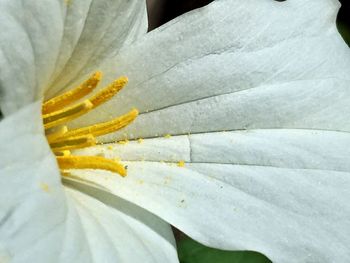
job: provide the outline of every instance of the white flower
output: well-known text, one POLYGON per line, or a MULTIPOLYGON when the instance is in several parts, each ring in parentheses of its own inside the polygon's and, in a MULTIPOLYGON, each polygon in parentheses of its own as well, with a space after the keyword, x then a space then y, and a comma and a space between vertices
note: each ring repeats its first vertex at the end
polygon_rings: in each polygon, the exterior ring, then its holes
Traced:
POLYGON ((350 133, 350 63, 349 50, 337 32, 335 21, 339 3, 335 0, 290 0, 283 2, 268 0, 217 0, 209 6, 182 16, 146 35, 146 13, 143 0, 105 0, 46 0, 34 1, 2 0, 0 4, 0 69, 1 109, 5 117, 0 124, 0 261, 23 262, 178 262, 170 223, 202 243, 218 248, 261 251, 275 262, 350 262, 350 133), (94 70, 103 70, 105 84, 120 75, 127 75, 130 81, 127 87, 111 100, 75 121, 71 127, 93 124, 124 113, 135 106, 141 113, 134 123, 121 132, 103 136, 102 141, 113 142, 124 138, 124 132, 130 138, 144 138, 144 142, 131 141, 126 145, 109 144, 78 150, 76 154, 102 155, 108 158, 120 157, 128 167, 128 176, 124 178, 102 170, 72 170, 75 180, 62 187, 58 166, 43 133, 41 110, 41 97, 49 98, 75 86, 94 70), (179 161, 185 161, 184 167, 176 166, 179 161))

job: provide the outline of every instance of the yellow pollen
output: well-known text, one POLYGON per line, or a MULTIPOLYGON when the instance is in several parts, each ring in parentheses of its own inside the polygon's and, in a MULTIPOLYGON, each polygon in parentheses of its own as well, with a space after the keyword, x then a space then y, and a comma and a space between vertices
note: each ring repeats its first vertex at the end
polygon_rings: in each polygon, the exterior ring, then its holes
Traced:
POLYGON ((89 99, 93 105, 93 109, 94 108, 104 103, 109 100, 115 95, 127 84, 128 80, 126 77, 121 77, 113 82, 105 88, 100 91, 95 95, 91 98, 89 99))
POLYGON ((171 138, 171 135, 169 134, 167 134, 163 137, 166 138, 171 138))
POLYGON ((95 72, 92 76, 80 85, 74 89, 66 92, 59 96, 53 98, 47 101, 43 104, 42 111, 43 114, 47 114, 62 109, 73 102, 78 100, 89 94, 98 84, 102 77, 102 73, 100 72, 95 72))
POLYGON ((184 167, 185 166, 185 162, 182 160, 178 162, 177 165, 179 167, 184 167))
POLYGON ((44 183, 40 183, 40 188, 44 191, 48 193, 49 192, 49 188, 48 184, 44 183))
POLYGON ((144 180, 141 179, 139 180, 138 181, 139 184, 144 184, 144 180))
POLYGON ((128 144, 129 141, 126 139, 124 140, 119 141, 116 143, 123 145, 128 144))
POLYGON ((122 164, 112 160, 97 156, 61 156, 56 157, 60 168, 64 170, 67 169, 99 169, 106 170, 118 173, 122 176, 126 176, 126 170, 124 166, 122 164))
POLYGON ((142 138, 140 138, 136 141, 140 144, 143 143, 144 139, 142 138))
MULTIPOLYGON (((129 112, 110 121, 98 123, 87 127, 69 130, 65 124, 70 121, 83 115, 109 100, 115 95, 127 84, 128 80, 126 77, 121 77, 91 97, 78 104, 70 105, 81 99, 91 92, 97 86, 101 79, 102 73, 97 72, 76 88, 61 95, 53 98, 43 103, 42 110, 42 114, 43 122, 47 139, 52 150, 56 156, 57 162, 61 170, 62 175, 64 175, 63 170, 76 169, 100 169, 118 173, 122 176, 126 176, 127 172, 127 167, 123 165, 117 160, 113 160, 98 156, 75 156, 71 154, 70 150, 79 149, 95 145, 97 141, 95 137, 105 135, 121 129, 128 125, 138 117, 138 110, 134 109, 129 112)), ((113 149, 110 145, 108 149, 113 149)))
POLYGON ((60 151, 76 149, 83 148, 95 145, 96 144, 96 140, 94 136, 90 135, 86 135, 86 136, 77 137, 73 137, 63 140, 58 140, 52 143, 50 143, 50 146, 53 151, 60 151))
POLYGON ((112 159, 115 160, 113 161, 119 162, 122 160, 118 157, 116 157, 112 159))

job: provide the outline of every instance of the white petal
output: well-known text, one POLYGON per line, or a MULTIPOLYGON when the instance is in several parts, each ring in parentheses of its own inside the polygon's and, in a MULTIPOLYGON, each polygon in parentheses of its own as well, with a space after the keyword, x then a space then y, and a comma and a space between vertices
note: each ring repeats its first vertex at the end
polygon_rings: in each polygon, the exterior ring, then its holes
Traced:
POLYGON ((74 150, 74 154, 78 155, 101 156, 112 159, 117 157, 125 161, 159 161, 176 162, 180 160, 189 161, 191 160, 190 145, 190 140, 188 136, 176 136, 169 138, 158 138, 135 141, 131 141, 126 144, 104 144, 78 150, 74 150))
POLYGON ((174 240, 170 226, 156 217, 140 208, 121 200, 109 200, 109 196, 103 193, 99 194, 99 198, 104 204, 74 190, 63 189, 58 168, 43 134, 40 114, 41 102, 28 106, 2 121, 0 127, 0 137, 2 141, 0 145, 0 187, 0 259, 7 259, 12 262, 117 262, 147 262, 178 262, 174 240))
MULTIPOLYGON (((139 207, 120 199, 113 198, 110 194, 80 186, 80 190, 84 190, 99 196, 100 201, 80 192, 71 189, 67 189, 69 196, 73 198, 77 207, 91 250, 93 262, 157 262, 161 263, 166 262, 178 262, 178 259, 173 234, 170 226, 163 221, 139 207)), ((78 184, 72 184, 79 188, 78 184)))
POLYGON ((349 218, 350 208, 348 201, 350 197, 350 173, 305 169, 293 169, 257 166, 247 166, 223 164, 188 164, 186 169, 167 164, 144 162, 128 162, 128 176, 124 178, 96 171, 75 173, 73 174, 108 189, 114 194, 141 206, 164 219, 192 237, 207 245, 230 250, 254 250, 262 252, 275 262, 326 262, 350 260, 348 247, 350 223, 349 218))
MULTIPOLYGON (((170 107, 165 109, 142 115, 128 128, 116 138, 122 138, 123 134, 127 134, 131 137, 151 137, 169 133, 173 135, 179 134, 233 130, 288 128, 329 130, 350 131, 350 122, 346 121, 350 118, 348 107, 350 103, 350 91, 349 87, 350 81, 331 79, 320 80, 298 81, 285 84, 262 86, 258 88, 224 95, 216 96, 201 100, 170 107)), ((104 142, 113 140, 113 135, 103 137, 104 142)))
POLYGON ((63 0, 26 1, 10 0, 3 0, 0 4, 0 23, 2 28, 0 38, 0 65, 1 69, 0 76, 0 100, 2 112, 6 115, 17 110, 25 105, 33 102, 41 96, 43 89, 47 84, 55 65, 55 60, 59 52, 60 42, 63 34, 65 5, 63 0))
MULTIPOLYGON (((280 2, 267 0, 231 1, 216 1, 207 7, 184 16, 147 35, 144 39, 125 49, 116 57, 117 68, 129 77, 130 83, 116 98, 109 103, 100 107, 76 124, 91 123, 123 112, 134 106, 144 113, 124 132, 133 137, 151 137, 168 133, 173 134, 253 128, 310 128, 339 130, 349 130, 347 108, 350 99, 349 86, 350 51, 338 33, 335 24, 335 19, 339 4, 336 0, 320 1, 290 1, 280 2)), ((109 141, 123 136, 114 135, 103 139, 109 141)))
POLYGON ((145 2, 137 0, 127 1, 117 0, 90 1, 78 0, 31 1, 24 3, 18 0, 5 0, 0 3, 0 20, 2 27, 2 33, 0 37, 0 64, 2 69, 0 74, 1 90, 1 108, 5 115, 34 101, 42 96, 44 90, 50 89, 51 94, 57 92, 79 74, 85 74, 93 70, 97 70, 100 64, 105 58, 116 54, 121 47, 132 42, 138 37, 146 32, 147 21, 146 16, 145 2))
POLYGON ((191 148, 191 161, 197 163, 214 163, 248 165, 269 166, 285 168, 330 170, 339 171, 350 172, 350 133, 312 130, 295 130, 282 129, 278 130, 257 130, 202 134, 189 136, 191 148))
MULTIPOLYGON (((67 85, 71 88, 78 83, 92 71, 100 70, 100 65, 104 60, 116 55, 123 45, 128 45, 147 32, 147 19, 146 4, 144 0, 134 0, 130 1, 118 0, 89 1, 83 0, 71 0, 66 17, 66 25, 61 47, 61 52, 56 64, 56 68, 51 80, 51 85, 46 95, 50 97, 60 91, 67 85)), ((115 72, 113 72, 111 77, 116 77, 115 72)))
POLYGON ((126 144, 105 144, 74 151, 78 155, 89 155, 102 156, 110 159, 119 158, 124 161, 134 161, 175 162, 182 161, 196 163, 210 163, 267 166, 285 168, 330 170, 350 172, 350 133, 318 130, 305 130, 277 129, 271 130, 267 129, 265 130, 254 130, 197 134, 182 136, 175 136, 168 138, 159 138, 147 139, 140 141, 131 141, 126 144))
POLYGON ((6 258, 11 262, 90 262, 90 252, 86 242, 79 218, 71 201, 67 199, 62 188, 58 167, 45 138, 43 134, 41 121, 41 102, 23 108, 23 109, 10 117, 4 119, 0 124, 0 188, 0 259, 6 258))
POLYGON ((264 253, 275 262, 329 262, 350 259, 350 255, 346 245, 349 241, 350 231, 350 206, 348 202, 350 195, 350 134, 342 132, 280 129, 282 130, 262 130, 227 132, 178 136, 169 138, 147 139, 141 143, 131 142, 125 145, 103 145, 82 150, 78 154, 93 154, 112 158, 119 157, 132 162, 125 162, 128 166, 128 176, 124 178, 95 171, 86 172, 76 171, 75 175, 107 189, 112 193, 143 207, 162 218, 201 242, 215 247, 227 249, 255 250, 264 253), (176 162, 182 160, 189 162, 183 167, 177 167, 176 162), (171 161, 162 165, 161 161, 171 161))

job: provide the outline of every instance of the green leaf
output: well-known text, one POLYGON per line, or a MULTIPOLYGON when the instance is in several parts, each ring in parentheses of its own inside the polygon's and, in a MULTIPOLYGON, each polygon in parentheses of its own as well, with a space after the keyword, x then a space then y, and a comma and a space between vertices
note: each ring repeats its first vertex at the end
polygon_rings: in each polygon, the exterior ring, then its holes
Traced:
POLYGON ((248 251, 227 251, 210 248, 198 243, 190 238, 184 238, 179 241, 177 245, 179 258, 181 263, 272 263, 269 259, 260 253, 248 251))

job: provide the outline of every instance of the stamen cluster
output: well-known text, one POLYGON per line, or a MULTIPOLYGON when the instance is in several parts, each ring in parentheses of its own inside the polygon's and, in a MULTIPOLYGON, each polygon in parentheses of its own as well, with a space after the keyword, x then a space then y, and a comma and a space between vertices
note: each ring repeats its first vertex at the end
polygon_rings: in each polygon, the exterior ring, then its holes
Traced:
POLYGON ((99 123, 86 127, 69 130, 65 124, 96 108, 110 99, 114 96, 127 84, 128 80, 125 76, 116 80, 89 98, 79 103, 74 103, 82 99, 95 89, 100 81, 102 76, 102 72, 95 72, 92 76, 77 87, 56 97, 44 102, 42 108, 42 115, 46 136, 50 146, 56 157, 59 166, 61 170, 74 169, 101 169, 116 172, 122 176, 127 176, 126 168, 120 162, 102 157, 94 156, 73 156, 71 150, 92 146, 97 144, 96 137, 111 133, 121 129, 130 124, 138 116, 138 112, 135 108, 129 112, 110 121, 99 123))

